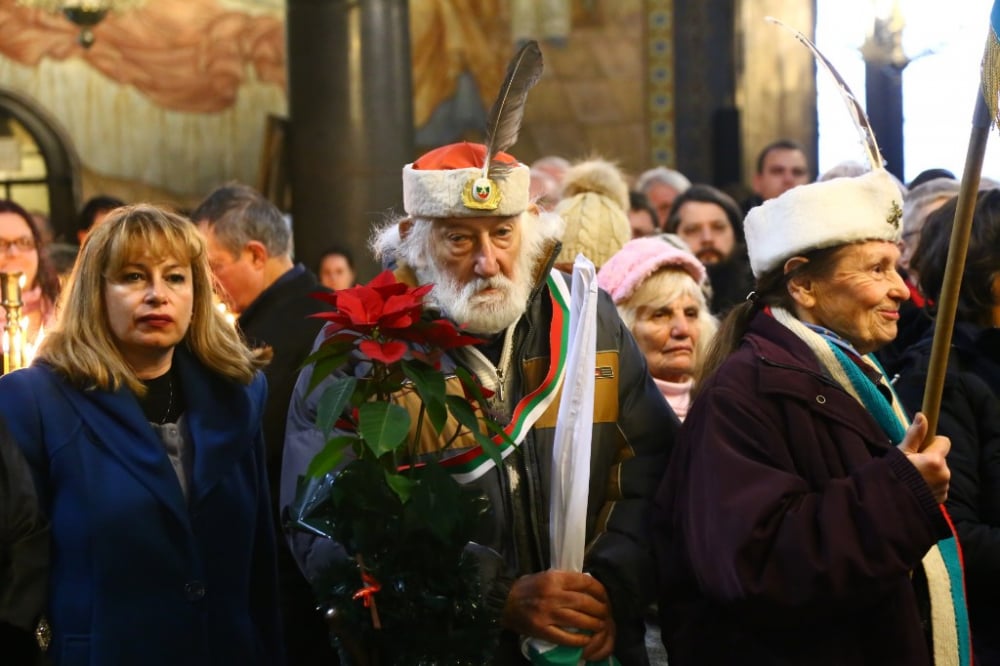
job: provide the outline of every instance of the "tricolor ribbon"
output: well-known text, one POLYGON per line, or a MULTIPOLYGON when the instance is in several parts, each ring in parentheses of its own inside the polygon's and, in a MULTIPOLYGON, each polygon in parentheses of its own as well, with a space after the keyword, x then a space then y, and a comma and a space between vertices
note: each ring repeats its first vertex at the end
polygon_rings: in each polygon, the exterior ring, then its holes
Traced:
MULTIPOLYGON (((516 445, 521 443, 534 424, 545 412, 558 393, 565 375, 569 328, 569 290, 558 271, 553 270, 546 280, 552 304, 552 319, 549 331, 550 353, 550 364, 545 378, 537 388, 523 397, 515 407, 510 422, 504 429, 513 444, 506 442, 499 436, 492 438, 500 450, 501 457, 505 458, 512 453, 516 445)), ((460 454, 445 459, 440 462, 459 483, 468 483, 479 478, 495 467, 494 461, 479 445, 460 454)))

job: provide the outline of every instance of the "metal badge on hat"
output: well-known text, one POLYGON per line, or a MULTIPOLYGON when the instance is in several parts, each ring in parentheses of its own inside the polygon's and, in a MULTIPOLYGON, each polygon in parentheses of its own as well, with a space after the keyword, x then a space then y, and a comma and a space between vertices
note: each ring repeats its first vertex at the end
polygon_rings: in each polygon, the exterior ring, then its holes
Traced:
POLYGON ((509 64, 505 78, 488 117, 485 155, 481 175, 468 180, 462 191, 462 203, 467 208, 475 210, 495 210, 500 206, 501 190, 496 181, 504 179, 516 165, 495 159, 498 154, 506 150, 516 142, 523 119, 525 104, 528 92, 540 79, 543 68, 542 54, 536 41, 529 41, 518 51, 509 64))
POLYGON ((496 210, 501 202, 500 189, 490 177, 481 176, 467 180, 462 192, 462 203, 467 208, 477 210, 496 210))
POLYGON ((896 201, 892 201, 890 211, 886 221, 895 229, 899 229, 900 223, 903 215, 903 211, 896 201))

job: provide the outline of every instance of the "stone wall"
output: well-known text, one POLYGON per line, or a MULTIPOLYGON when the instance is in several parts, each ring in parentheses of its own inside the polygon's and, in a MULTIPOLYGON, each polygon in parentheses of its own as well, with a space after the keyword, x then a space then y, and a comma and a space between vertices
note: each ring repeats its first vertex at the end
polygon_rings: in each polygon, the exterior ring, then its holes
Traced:
POLYGON ((645 107, 645 79, 643 57, 644 9, 642 0, 601 0, 590 2, 578 0, 575 7, 571 34, 564 44, 542 43, 546 67, 543 79, 530 94, 525 115, 525 124, 515 152, 521 160, 529 162, 546 155, 559 155, 575 161, 595 154, 616 162, 628 173, 635 174, 649 165, 645 107))

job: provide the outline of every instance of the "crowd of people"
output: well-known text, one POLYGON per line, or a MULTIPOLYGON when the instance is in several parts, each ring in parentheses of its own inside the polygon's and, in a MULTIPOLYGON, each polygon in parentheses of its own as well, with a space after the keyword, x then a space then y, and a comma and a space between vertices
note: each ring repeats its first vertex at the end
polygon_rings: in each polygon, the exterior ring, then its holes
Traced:
MULTIPOLYGON (((653 664, 1000 664, 1000 643, 993 632, 1000 573, 1000 191, 986 186, 979 193, 937 434, 920 412, 959 182, 938 169, 905 186, 879 166, 812 176, 802 147, 783 139, 761 150, 752 197, 740 203, 722 190, 661 166, 630 179, 609 160, 547 158, 531 165, 466 141, 435 148, 402 169, 403 213, 374 233, 375 256, 405 284, 429 287, 429 308, 481 341, 446 353, 441 367, 466 370, 488 390, 492 415, 525 434, 514 452, 472 482, 492 501, 475 543, 490 563, 482 591, 499 636, 495 664, 525 664, 524 638, 577 647, 588 663, 653 664), (540 393, 558 395, 561 319, 555 316, 579 254, 595 264, 597 284, 595 395, 584 560, 580 572, 552 569, 548 511, 557 400, 544 410, 523 408, 540 393), (503 178, 483 176, 492 162, 503 165, 503 178), (470 186, 490 193, 482 202, 469 197, 470 186)), ((324 339, 322 314, 332 303, 311 295, 349 288, 356 279, 351 251, 331 245, 314 272, 294 259, 290 221, 251 187, 230 183, 213 191, 188 215, 100 196, 85 207, 78 228, 79 253, 64 271, 57 271, 37 220, 14 201, 0 201, 0 271, 25 274, 22 315, 33 362, 0 378, 0 629, 3 663, 252 665, 353 663, 314 598, 332 562, 345 557, 344 545, 289 527, 284 519, 326 437, 317 422, 323 384, 360 370, 351 358, 329 376, 318 376, 309 355, 324 339)))

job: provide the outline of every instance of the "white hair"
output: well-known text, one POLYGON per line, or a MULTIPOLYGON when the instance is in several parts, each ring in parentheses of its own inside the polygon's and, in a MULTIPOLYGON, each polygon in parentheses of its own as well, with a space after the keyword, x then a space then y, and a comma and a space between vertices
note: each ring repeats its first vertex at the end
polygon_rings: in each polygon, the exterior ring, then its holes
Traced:
POLYGON ((635 190, 646 193, 653 184, 663 184, 668 186, 675 190, 679 195, 683 193, 692 186, 690 180, 680 172, 663 166, 658 166, 643 172, 636 181, 635 190))
POLYGON ((473 333, 496 333, 507 327, 523 314, 534 283, 535 269, 549 243, 561 233, 561 218, 551 213, 537 213, 526 211, 516 218, 521 236, 519 253, 515 261, 513 280, 501 274, 490 278, 479 278, 463 284, 445 272, 434 262, 433 231, 436 219, 415 217, 405 239, 399 232, 399 225, 406 217, 385 226, 376 232, 370 244, 375 256, 386 266, 400 265, 412 269, 421 284, 435 284, 434 288, 428 295, 428 303, 436 307, 473 333), (500 302, 477 300, 476 295, 487 286, 493 287, 506 295, 500 302))

